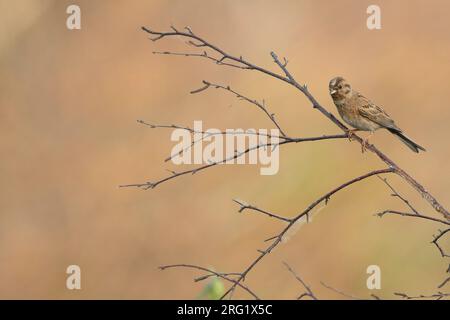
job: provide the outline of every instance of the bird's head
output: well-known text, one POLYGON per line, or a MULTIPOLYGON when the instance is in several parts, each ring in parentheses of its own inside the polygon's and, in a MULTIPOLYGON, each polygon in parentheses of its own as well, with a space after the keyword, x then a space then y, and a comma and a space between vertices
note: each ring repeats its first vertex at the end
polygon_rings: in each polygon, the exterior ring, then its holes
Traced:
POLYGON ((343 78, 341 77, 336 77, 331 80, 329 84, 329 88, 330 94, 334 100, 339 100, 347 97, 351 95, 352 91, 351 85, 343 78))

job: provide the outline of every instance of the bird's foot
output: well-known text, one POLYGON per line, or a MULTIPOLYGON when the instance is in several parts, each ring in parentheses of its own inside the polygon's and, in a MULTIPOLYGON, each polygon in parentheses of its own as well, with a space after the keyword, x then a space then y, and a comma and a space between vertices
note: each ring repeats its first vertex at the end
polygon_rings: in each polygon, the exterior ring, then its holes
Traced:
POLYGON ((364 153, 367 149, 369 146, 369 138, 373 135, 373 131, 371 132, 370 132, 369 136, 362 140, 361 147, 362 153, 364 153))
POLYGON ((368 148, 369 146, 369 138, 366 138, 365 140, 364 138, 361 144, 361 150, 363 154, 368 148))

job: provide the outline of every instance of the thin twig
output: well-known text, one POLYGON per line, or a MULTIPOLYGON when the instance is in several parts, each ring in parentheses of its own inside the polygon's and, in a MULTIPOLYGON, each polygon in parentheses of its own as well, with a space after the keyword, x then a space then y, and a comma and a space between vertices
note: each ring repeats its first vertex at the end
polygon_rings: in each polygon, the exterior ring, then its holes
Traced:
POLYGON ((235 65, 235 64, 223 62, 223 60, 215 58, 209 55, 208 55, 206 51, 200 54, 196 53, 192 53, 172 52, 166 51, 162 52, 158 51, 154 51, 153 54, 166 55, 180 56, 189 57, 200 57, 208 59, 213 61, 217 64, 219 65, 242 69, 251 69, 250 67, 246 66, 235 65))
POLYGON ((145 125, 153 129, 159 129, 157 128, 168 129, 178 129, 187 131, 192 134, 196 134, 201 135, 198 139, 193 139, 189 146, 183 148, 179 153, 171 155, 163 160, 166 162, 170 161, 176 156, 188 151, 193 148, 195 144, 203 141, 207 138, 213 136, 226 136, 231 135, 236 136, 240 135, 251 136, 264 137, 268 139, 277 139, 288 140, 294 143, 296 138, 292 138, 283 136, 257 132, 255 130, 237 131, 216 131, 218 132, 200 130, 196 130, 186 126, 177 125, 173 124, 169 125, 161 124, 151 124, 145 121, 141 120, 137 120, 138 123, 145 125))
MULTIPOLYGON (((192 56, 206 58, 220 65, 225 65, 236 68, 257 71, 282 81, 294 87, 304 94, 314 107, 343 131, 345 137, 349 137, 349 130, 344 124, 317 102, 309 91, 307 86, 299 84, 287 68, 288 60, 284 57, 282 63, 275 53, 271 53, 274 62, 281 69, 282 75, 258 66, 242 58, 228 54, 223 50, 198 36, 188 27, 182 33, 172 26, 172 32, 159 32, 143 27, 144 31, 152 35, 152 40, 156 41, 165 37, 176 36, 184 37, 189 39, 188 44, 196 48, 203 47, 214 52, 221 57, 213 57, 206 51, 199 53, 188 53, 156 52, 162 54, 192 56)), ((234 292, 237 286, 242 287, 241 283, 249 272, 282 241, 283 237, 294 225, 301 218, 308 215, 317 205, 323 202, 327 203, 332 195, 352 184, 372 176, 384 173, 395 173, 406 181, 438 212, 446 219, 450 221, 450 214, 424 187, 373 145, 369 145, 365 148, 377 155, 379 159, 388 165, 387 169, 373 171, 349 181, 334 189, 315 201, 302 212, 295 217, 286 221, 282 217, 260 209, 251 207, 247 208, 284 221, 289 224, 276 236, 269 239, 274 241, 264 250, 259 250, 260 255, 241 273, 235 274, 237 279, 230 279, 222 274, 232 285, 224 294, 222 298, 234 292)), ((149 182, 142 184, 126 185, 145 188, 152 188, 161 183, 185 174, 194 173, 223 162, 215 162, 198 168, 177 173, 173 172, 171 176, 160 180, 154 183, 149 182)), ((263 104, 240 95, 241 98, 255 104, 269 116, 274 124, 279 128, 279 126, 263 104)), ((331 137, 316 138, 301 138, 295 141, 286 139, 276 144, 277 146, 293 142, 313 141, 327 139, 331 137)), ((208 89, 212 84, 204 81, 204 86, 191 92, 197 93, 208 89)), ((414 211, 414 216, 439 222, 443 222, 441 220, 423 216, 410 207, 414 211)), ((445 230, 432 241, 440 248, 437 241, 449 230, 445 230)), ((229 91, 239 96, 239 94, 228 87, 220 86, 219 88, 229 91)), ((353 133, 352 137, 362 145, 363 140, 353 133)), ((233 156, 238 157, 250 151, 250 148, 245 151, 233 156)), ((190 265, 176 265, 188 267, 197 267, 190 265)), ((255 146, 258 148, 272 144, 255 146)), ((400 195, 400 199, 405 200, 400 195)))
POLYGON ((248 204, 243 201, 239 199, 233 199, 234 202, 240 205, 239 213, 243 212, 245 210, 251 210, 262 213, 263 214, 276 219, 281 220, 285 222, 291 222, 291 219, 280 216, 276 214, 274 214, 265 210, 263 210, 252 205, 248 204))
MULTIPOLYGON (((259 256, 254 260, 250 264, 241 274, 241 276, 235 281, 238 283, 243 280, 250 271, 267 255, 276 247, 282 242, 283 237, 294 225, 297 221, 303 217, 308 215, 317 205, 324 201, 329 201, 332 195, 345 188, 355 183, 366 179, 375 175, 386 173, 392 173, 393 169, 391 168, 386 169, 376 170, 365 174, 348 181, 335 188, 316 200, 311 204, 303 211, 293 218, 285 228, 276 236, 271 238, 270 240, 275 240, 265 250, 261 251, 259 256)), ((237 284, 234 284, 223 294, 222 299, 228 295, 233 289, 237 284)))
MULTIPOLYGON (((281 134, 281 136, 285 137, 288 136, 284 133, 279 124, 276 120, 274 114, 269 112, 265 104, 264 99, 262 103, 257 101, 257 100, 249 98, 246 96, 234 90, 229 86, 225 86, 205 81, 202 81, 205 85, 204 89, 200 91, 206 90, 206 88, 213 87, 217 89, 221 89, 229 92, 233 94, 239 99, 241 99, 255 105, 265 113, 266 115, 270 120, 279 130, 281 134)), ((195 94, 196 93, 200 92, 197 90, 195 90, 195 94)))
MULTIPOLYGON (((440 219, 428 216, 422 214, 416 209, 414 207, 409 201, 398 193, 392 185, 388 183, 386 178, 379 177, 389 188, 393 192, 391 195, 398 198, 410 208, 414 212, 412 213, 405 212, 394 210, 385 210, 381 212, 374 214, 381 218, 386 214, 392 214, 402 216, 417 218, 423 219, 440 223, 446 225, 450 225, 450 222, 440 219)), ((432 242, 437 248, 442 256, 443 257, 450 257, 450 255, 447 255, 438 242, 440 238, 450 230, 450 228, 446 230, 442 231, 436 236, 432 242)))
POLYGON ((414 296, 410 296, 404 293, 394 293, 394 295, 396 295, 402 298, 407 300, 422 299, 433 299, 440 300, 446 297, 450 297, 450 293, 446 293, 438 292, 437 293, 429 295, 422 295, 414 296))
POLYGON ((365 300, 365 299, 354 296, 346 293, 328 285, 323 282, 320 282, 322 286, 323 286, 328 289, 333 291, 345 297, 355 300, 365 300))
POLYGON ((383 178, 379 177, 380 180, 384 182, 393 193, 390 196, 397 197, 407 205, 415 214, 419 215, 419 212, 411 205, 409 201, 397 192, 391 184, 389 184, 386 178, 383 178))
POLYGON ((439 231, 439 234, 433 238, 435 239, 430 243, 433 243, 438 249, 442 257, 450 257, 450 255, 446 254, 442 247, 439 244, 438 240, 448 232, 450 231, 450 228, 443 231, 439 231))
MULTIPOLYGON (((225 280, 229 282, 233 283, 234 287, 238 286, 247 292, 251 295, 256 299, 259 300, 259 297, 251 290, 246 286, 241 283, 240 283, 235 280, 228 277, 227 275, 232 275, 231 273, 225 274, 216 272, 207 268, 201 267, 201 266, 186 264, 173 264, 175 265, 170 265, 160 266, 159 269, 164 270, 172 268, 187 268, 196 269, 202 271, 207 272, 212 275, 216 276, 225 280)), ((207 279, 204 276, 202 280, 207 279)), ((195 279, 198 281, 199 278, 195 279)))
POLYGON ((303 286, 306 290, 306 292, 302 293, 297 299, 297 300, 301 300, 304 297, 309 297, 314 300, 317 300, 317 298, 314 294, 310 288, 301 278, 286 262, 283 262, 283 263, 288 270, 303 286))
POLYGON ((254 150, 258 150, 265 147, 275 147, 291 143, 297 143, 301 142, 314 141, 334 139, 341 139, 347 137, 344 135, 330 135, 328 136, 322 136, 302 138, 285 138, 284 140, 277 143, 264 143, 249 147, 243 151, 237 152, 233 155, 225 158, 219 161, 215 161, 196 168, 179 172, 175 172, 169 176, 156 181, 155 182, 149 181, 142 183, 136 183, 132 184, 120 185, 119 187, 123 188, 128 187, 134 187, 141 188, 145 190, 154 188, 162 183, 184 175, 191 174, 195 174, 198 172, 229 161, 234 160, 254 150))
POLYGON ((436 218, 427 216, 420 214, 419 213, 415 214, 404 212, 399 211, 395 210, 384 210, 384 211, 377 213, 375 213, 376 216, 381 217, 382 217, 387 214, 393 214, 397 215, 424 219, 432 221, 437 222, 448 225, 450 225, 450 223, 441 219, 436 218))

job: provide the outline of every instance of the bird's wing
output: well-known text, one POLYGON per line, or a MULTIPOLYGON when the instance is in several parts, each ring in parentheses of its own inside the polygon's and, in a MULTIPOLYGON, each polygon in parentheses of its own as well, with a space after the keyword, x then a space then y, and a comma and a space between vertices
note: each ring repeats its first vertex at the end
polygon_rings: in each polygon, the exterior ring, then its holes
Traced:
POLYGON ((358 110, 359 114, 369 120, 374 122, 383 127, 396 130, 401 131, 387 113, 380 107, 376 105, 366 98, 360 94, 358 94, 357 99, 358 110))

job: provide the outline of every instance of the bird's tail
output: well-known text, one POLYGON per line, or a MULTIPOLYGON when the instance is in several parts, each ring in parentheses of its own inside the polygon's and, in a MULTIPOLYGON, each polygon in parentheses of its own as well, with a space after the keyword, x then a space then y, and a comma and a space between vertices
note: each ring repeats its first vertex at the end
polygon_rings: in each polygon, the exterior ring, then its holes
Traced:
POLYGON ((393 129, 388 129, 391 133, 395 135, 406 145, 414 152, 418 153, 420 151, 418 150, 426 151, 423 147, 419 145, 403 134, 401 131, 393 129))

